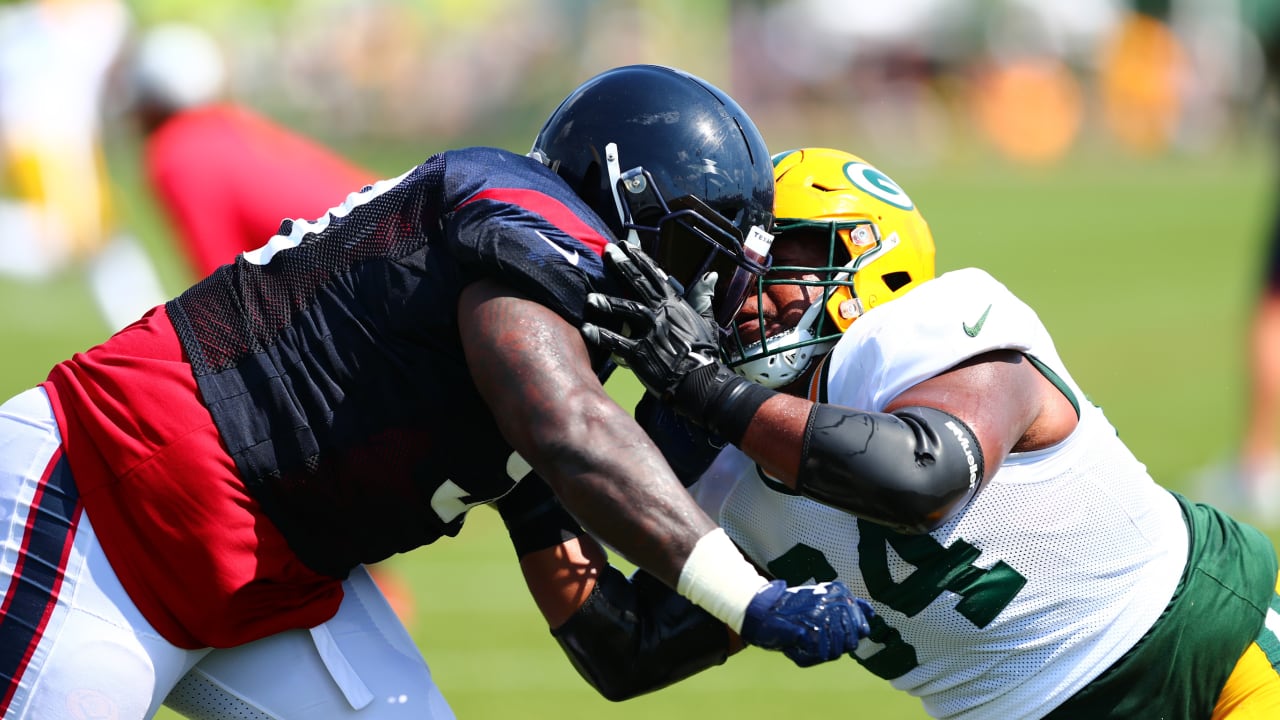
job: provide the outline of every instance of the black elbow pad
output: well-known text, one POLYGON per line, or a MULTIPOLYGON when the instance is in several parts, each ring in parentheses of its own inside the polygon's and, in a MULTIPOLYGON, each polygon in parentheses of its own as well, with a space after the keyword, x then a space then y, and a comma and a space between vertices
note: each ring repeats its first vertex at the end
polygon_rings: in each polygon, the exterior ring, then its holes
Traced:
POLYGON ((630 581, 613 567, 607 567, 599 576, 596 584, 586 601, 563 625, 551 632, 578 672, 609 701, 621 701, 664 687, 709 667, 722 664, 728 656, 730 632, 723 623, 647 573, 638 570, 630 581))
POLYGON ((919 406, 905 407, 891 414, 862 412, 818 402, 810 414, 801 464, 797 479, 797 490, 803 495, 902 532, 919 534, 932 531, 965 506, 977 492, 984 470, 982 451, 973 433, 963 421, 938 409, 919 406))

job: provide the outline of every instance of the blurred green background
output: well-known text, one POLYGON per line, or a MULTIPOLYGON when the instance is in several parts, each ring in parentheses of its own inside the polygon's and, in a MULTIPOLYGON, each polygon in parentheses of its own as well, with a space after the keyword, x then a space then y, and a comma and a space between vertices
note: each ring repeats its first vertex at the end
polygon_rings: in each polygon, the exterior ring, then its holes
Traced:
MULTIPOLYGON (((747 107, 775 151, 808 143, 836 146, 865 156, 906 188, 935 230, 939 270, 983 266, 1039 311, 1074 377, 1161 483, 1200 499, 1230 501, 1226 489, 1199 481, 1201 472, 1231 460, 1241 432, 1246 392, 1245 330, 1260 279, 1264 240, 1275 201, 1271 111, 1254 77, 1209 83, 1211 59, 1195 58, 1202 85, 1152 97, 1143 90, 1166 80, 1164 64, 1140 65, 1132 88, 1105 58, 1125 19, 1120 3, 1083 3, 1112 9, 1086 47, 1067 19, 1041 27, 989 9, 1042 3, 980 3, 994 18, 957 14, 955 2, 930 22, 924 0, 900 5, 916 24, 869 48, 856 28, 844 36, 816 2, 506 2, 130 3, 135 31, 166 18, 193 20, 217 33, 237 64, 238 99, 331 145, 388 178, 445 148, 484 143, 525 151, 542 119, 576 83, 611 65, 642 61, 680 65, 726 88, 747 107)), ((804 711, 893 720, 925 717, 916 703, 848 661, 800 671, 780 656, 753 650, 675 687, 619 705, 600 700, 564 659, 529 598, 496 513, 474 510, 460 537, 388 561, 411 585, 416 609, 412 631, 459 718, 767 718, 804 711)), ((42 279, 0 278, 0 396, 7 397, 42 380, 52 364, 109 336, 77 264, 42 279)), ((171 295, 192 280, 139 173, 140 140, 109 107, 102 135, 120 224, 140 240, 171 295)), ((639 397, 635 383, 621 375, 609 386, 624 404, 639 397)), ((1240 59, 1237 76, 1257 66, 1240 59)))

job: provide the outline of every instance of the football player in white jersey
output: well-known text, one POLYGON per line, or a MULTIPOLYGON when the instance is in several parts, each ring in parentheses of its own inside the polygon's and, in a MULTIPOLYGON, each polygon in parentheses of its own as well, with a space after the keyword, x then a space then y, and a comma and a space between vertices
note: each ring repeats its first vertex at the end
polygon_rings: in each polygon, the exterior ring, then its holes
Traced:
POLYGON ((639 300, 595 295, 588 300, 597 322, 583 326, 584 336, 630 366, 649 391, 697 426, 729 442, 690 490, 758 566, 791 583, 839 579, 873 605, 872 632, 855 654, 865 668, 920 699, 929 715, 940 718, 1280 718, 1280 601, 1275 548, 1263 533, 1159 486, 1073 380, 1037 314, 988 273, 972 267, 934 277, 934 242, 928 226, 906 193, 883 172, 846 152, 810 147, 774 156, 777 227, 770 270, 743 306, 727 339, 701 313, 699 285, 684 300, 649 256, 629 248, 608 251, 610 269, 625 278, 639 300))

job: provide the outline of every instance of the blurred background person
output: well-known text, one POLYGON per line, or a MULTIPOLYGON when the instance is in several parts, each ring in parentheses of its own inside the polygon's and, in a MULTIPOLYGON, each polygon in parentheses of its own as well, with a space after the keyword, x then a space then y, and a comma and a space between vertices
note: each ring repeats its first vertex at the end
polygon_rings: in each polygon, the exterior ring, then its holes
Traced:
POLYGON ((128 15, 122 3, 111 0, 38 0, 0 5, 0 145, 4 174, 4 201, 0 218, 0 271, 35 278, 46 276, 76 257, 98 250, 105 240, 112 210, 102 146, 103 95, 111 68, 119 54, 128 31, 128 15))
MULTIPOLYGON (((1179 70, 1167 76, 1164 85, 1182 90, 1182 124, 1176 138, 1184 146, 1204 146, 1214 134, 1243 134, 1259 125, 1268 153, 1272 188, 1268 209, 1263 213, 1259 247, 1245 270, 1248 309, 1242 330, 1242 408, 1240 437, 1224 458, 1197 472, 1195 480, 1200 493, 1266 527, 1280 528, 1280 204, 1280 185, 1275 102, 1280 83, 1280 0, 1237 0, 1225 3, 1208 3, 1191 0, 1132 0, 1132 29, 1145 28, 1145 43, 1133 42, 1142 35, 1131 32, 1129 50, 1144 49, 1145 56, 1133 51, 1131 61, 1164 57, 1179 70)), ((1133 89, 1152 87, 1153 83, 1128 83, 1133 89)), ((1130 131, 1144 127, 1130 122, 1130 131)), ((1130 119, 1143 117, 1141 113, 1132 113, 1130 119)))
MULTIPOLYGON (((1262 510, 1270 521, 1280 520, 1280 192, 1273 191, 1273 217, 1262 251, 1261 283, 1249 322, 1247 355, 1249 382, 1246 397, 1245 428, 1240 455, 1240 481, 1245 497, 1262 510)), ((1265 79, 1260 100, 1280 88, 1280 0, 1241 0, 1246 23, 1255 33, 1265 69, 1265 79)), ((1276 118, 1272 114, 1267 116, 1273 137, 1277 132, 1276 118)), ((1280 156, 1273 161, 1273 167, 1280 167, 1280 156)), ((1280 151, 1280 145, 1273 143, 1272 152, 1280 151)))
POLYGON ((0 274, 41 282, 71 266, 84 266, 102 318, 114 329, 132 321, 146 309, 165 300, 150 260, 129 233, 118 231, 103 147, 104 92, 132 25, 128 11, 120 0, 32 0, 0 6, 0 175, 0 274))
POLYGON ((191 24, 167 23, 148 29, 140 39, 133 65, 134 110, 145 139, 145 169, 148 182, 172 224, 173 233, 195 277, 203 277, 221 265, 233 261, 236 254, 262 246, 278 230, 283 219, 319 217, 355 191, 377 179, 372 172, 357 166, 325 147, 244 107, 226 100, 227 71, 220 47, 209 33, 191 24))

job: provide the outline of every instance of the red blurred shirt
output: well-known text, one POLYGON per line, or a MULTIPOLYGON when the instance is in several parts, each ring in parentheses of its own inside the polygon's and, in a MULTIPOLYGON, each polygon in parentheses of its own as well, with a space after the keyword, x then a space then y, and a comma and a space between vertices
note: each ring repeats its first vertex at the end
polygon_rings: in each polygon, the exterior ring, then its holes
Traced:
POLYGON ((283 219, 315 219, 342 202, 348 194, 377 179, 368 171, 354 165, 325 148, 246 109, 230 105, 216 105, 182 112, 170 118, 149 137, 146 148, 146 171, 153 188, 174 225, 176 234, 198 277, 204 277, 219 266, 231 262, 238 253, 260 247, 277 231, 283 219))

